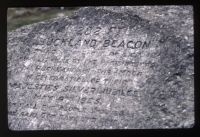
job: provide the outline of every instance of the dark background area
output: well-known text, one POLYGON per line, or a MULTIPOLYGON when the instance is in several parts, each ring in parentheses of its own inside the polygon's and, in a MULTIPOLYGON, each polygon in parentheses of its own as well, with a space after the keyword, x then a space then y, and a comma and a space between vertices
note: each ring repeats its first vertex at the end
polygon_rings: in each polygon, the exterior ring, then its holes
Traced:
POLYGON ((46 20, 57 17, 68 16, 72 14, 75 10, 79 9, 79 7, 38 7, 36 8, 8 8, 7 13, 7 27, 8 31, 11 31, 16 29, 24 25, 33 24, 31 23, 39 22, 45 20, 46 20))

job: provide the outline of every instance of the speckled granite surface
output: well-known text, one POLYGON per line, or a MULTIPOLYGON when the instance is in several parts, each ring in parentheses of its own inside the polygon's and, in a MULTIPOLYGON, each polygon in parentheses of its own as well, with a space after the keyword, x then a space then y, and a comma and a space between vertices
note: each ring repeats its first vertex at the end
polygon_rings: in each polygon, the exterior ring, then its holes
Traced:
POLYGON ((8 43, 7 47, 8 55, 8 122, 10 130, 56 130, 79 129, 141 129, 164 128, 191 128, 194 124, 194 69, 193 56, 194 50, 193 43, 193 14, 192 7, 188 6, 135 6, 133 7, 86 7, 80 9, 70 17, 61 17, 29 25, 8 33, 8 43))

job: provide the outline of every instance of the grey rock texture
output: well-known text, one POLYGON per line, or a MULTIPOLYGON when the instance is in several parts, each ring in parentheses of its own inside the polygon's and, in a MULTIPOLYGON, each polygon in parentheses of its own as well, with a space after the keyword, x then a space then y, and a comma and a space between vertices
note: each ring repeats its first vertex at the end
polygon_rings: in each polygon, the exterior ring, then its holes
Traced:
POLYGON ((191 128, 194 124, 194 62, 193 56, 194 52, 192 7, 188 6, 135 6, 133 7, 88 7, 82 8, 69 17, 61 17, 22 27, 14 31, 8 33, 7 57, 8 61, 8 122, 10 130, 56 130, 79 129, 141 129, 164 128, 191 128))

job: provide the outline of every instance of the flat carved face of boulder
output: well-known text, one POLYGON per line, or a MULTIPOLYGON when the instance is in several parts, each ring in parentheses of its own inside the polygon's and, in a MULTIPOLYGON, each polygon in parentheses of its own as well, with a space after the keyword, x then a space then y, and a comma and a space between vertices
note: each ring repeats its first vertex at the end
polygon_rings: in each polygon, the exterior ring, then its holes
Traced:
POLYGON ((190 85, 193 81, 193 50, 187 46, 189 42, 180 36, 175 35, 173 28, 162 24, 162 22, 154 23, 130 12, 114 12, 110 10, 92 7, 88 8, 82 8, 69 17, 61 17, 23 27, 8 33, 8 121, 10 130, 45 130, 60 129, 64 130, 71 129, 120 129, 169 128, 190 127, 194 123, 193 108, 193 86, 190 85))

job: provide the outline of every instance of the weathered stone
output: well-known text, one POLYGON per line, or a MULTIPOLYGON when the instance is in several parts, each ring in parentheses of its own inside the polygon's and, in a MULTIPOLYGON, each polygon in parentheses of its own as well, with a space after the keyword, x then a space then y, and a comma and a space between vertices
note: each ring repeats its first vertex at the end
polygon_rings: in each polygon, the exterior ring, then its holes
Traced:
POLYGON ((135 7, 96 7, 82 8, 69 17, 61 17, 30 25, 23 27, 8 33, 8 117, 9 129, 14 130, 81 129, 133 129, 170 128, 188 128, 194 126, 194 87, 193 40, 193 23, 191 18, 189 18, 192 13, 192 7, 176 6, 155 7, 151 6, 135 7), (154 17, 159 18, 158 15, 163 16, 155 10, 158 9, 164 13, 169 14, 175 10, 180 13, 185 13, 185 17, 170 15, 170 18, 165 18, 169 23, 174 16, 177 21, 183 21, 182 24, 175 22, 167 24, 160 20, 156 21, 154 17), (142 14, 142 10, 149 11, 142 14), (145 18, 150 14, 152 18, 145 18), (152 11, 158 14, 151 14, 152 11), (184 10, 179 10, 182 8, 187 8, 184 10), (188 28, 187 32, 184 27, 188 28))

